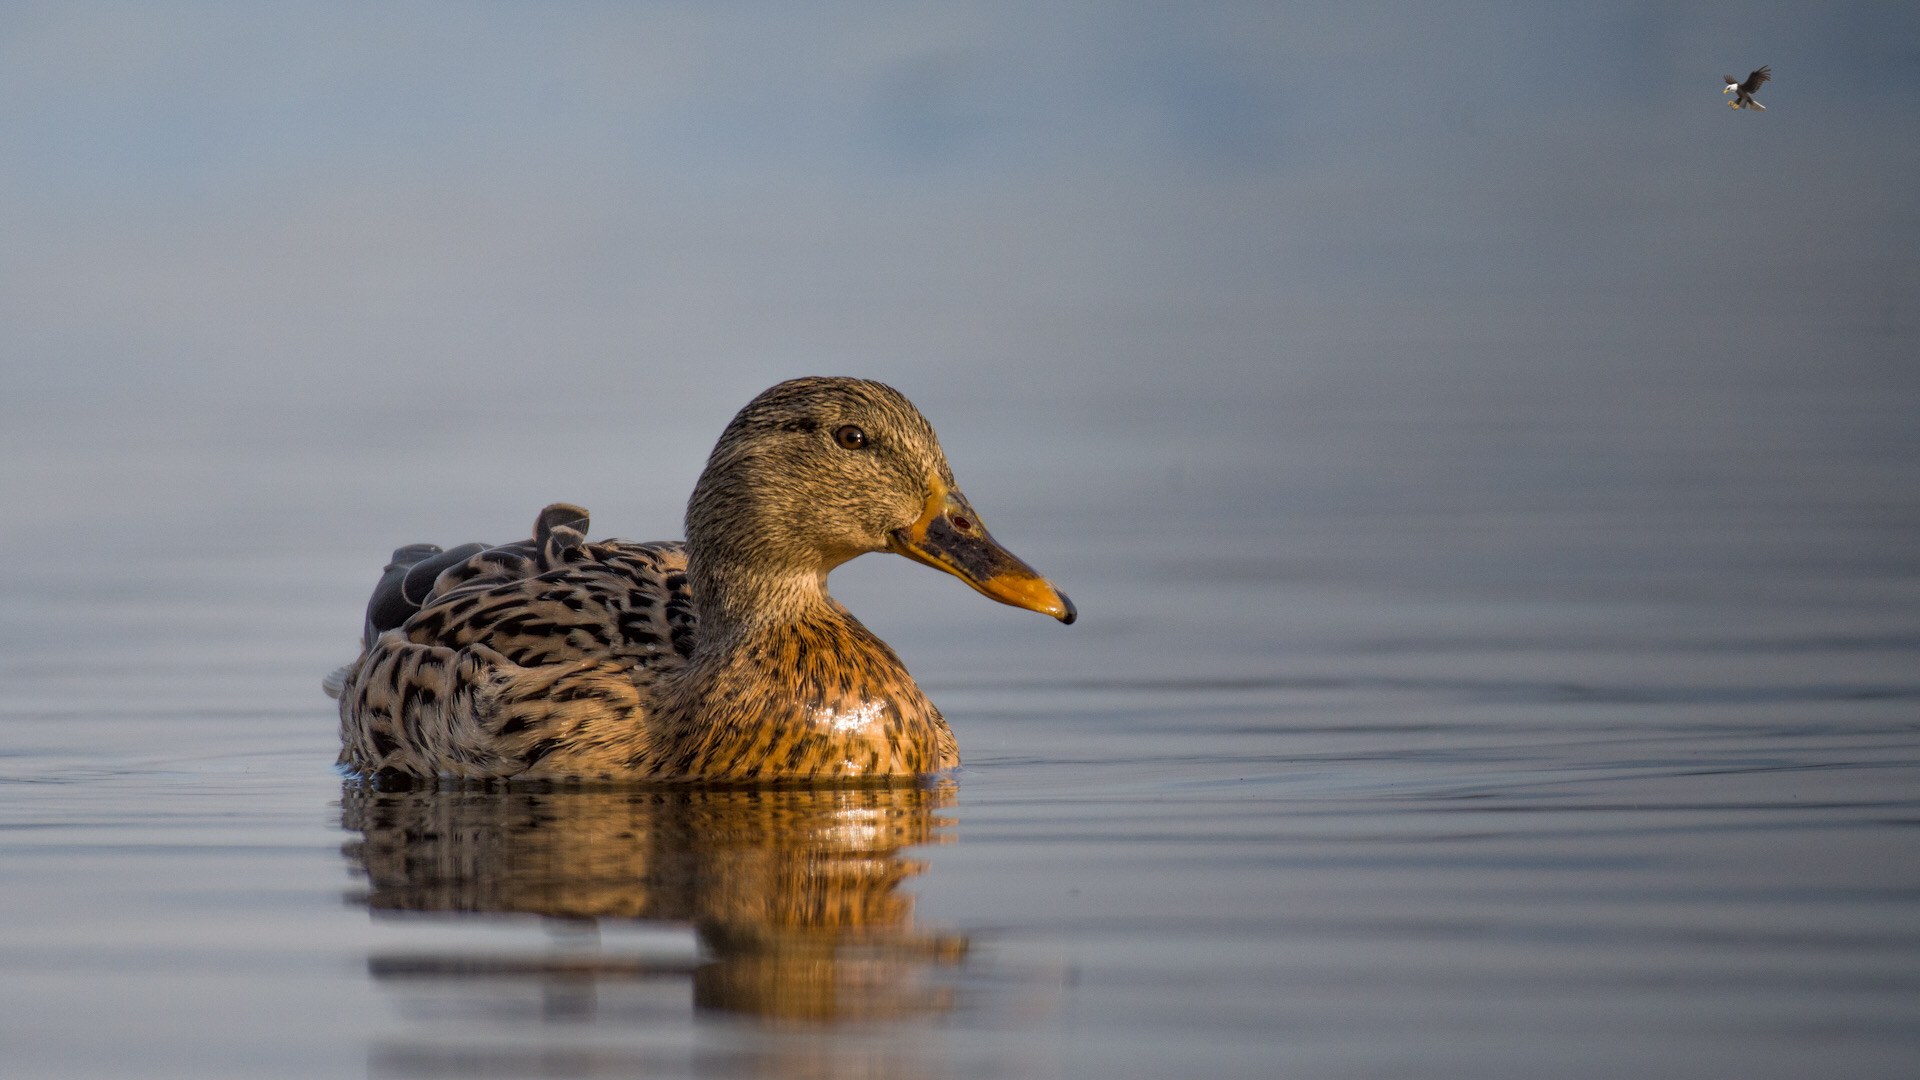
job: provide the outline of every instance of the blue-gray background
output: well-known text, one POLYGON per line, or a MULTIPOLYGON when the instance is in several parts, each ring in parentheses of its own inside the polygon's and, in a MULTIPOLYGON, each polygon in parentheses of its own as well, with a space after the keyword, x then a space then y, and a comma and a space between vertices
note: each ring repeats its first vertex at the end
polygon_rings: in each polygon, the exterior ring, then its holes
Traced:
POLYGON ((1903 4, 831 4, 6 5, 0 13, 0 334, 7 487, 0 522, 8 549, 136 544, 151 552, 246 541, 291 544, 515 535, 549 497, 585 502, 622 535, 677 535, 677 507, 718 425, 755 390, 794 373, 856 373, 893 381, 932 412, 977 503, 1004 532, 1008 510, 1125 505, 1137 516, 1186 512, 1169 490, 1205 491, 1210 510, 1302 500, 1662 500, 1716 491, 1717 472, 1835 460, 1834 495, 1913 480, 1916 376, 1920 22, 1903 4), (1723 107, 1719 75, 1774 68, 1761 115, 1723 107), (1025 460, 1037 474, 1013 489, 980 473, 1025 460), (1464 452, 1500 474, 1455 475, 1464 452))

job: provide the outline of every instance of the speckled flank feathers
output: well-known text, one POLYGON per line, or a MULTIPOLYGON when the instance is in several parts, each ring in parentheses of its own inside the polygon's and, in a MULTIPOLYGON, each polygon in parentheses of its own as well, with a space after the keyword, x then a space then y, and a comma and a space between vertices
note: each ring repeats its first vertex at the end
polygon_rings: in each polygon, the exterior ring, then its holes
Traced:
MULTIPOLYGON (((882 384, 846 379, 801 379, 774 387, 743 409, 723 434, 688 506, 688 543, 586 542, 587 511, 561 503, 541 511, 531 541, 453 549, 418 544, 397 551, 370 603, 362 656, 339 679, 344 764, 368 776, 491 779, 787 780, 908 775, 948 768, 960 761, 953 734, 890 649, 825 592, 826 572, 862 552, 892 549, 949 570, 942 551, 922 542, 928 517, 945 505, 965 508, 931 428, 906 399, 882 384)), ((969 547, 950 570, 987 594, 1072 621, 1072 605, 963 517, 969 547), (1012 593, 964 568, 990 565, 1026 592, 1012 593)), ((957 544, 951 527, 937 534, 943 544, 957 544)))
POLYGON ((342 762, 362 772, 475 778, 612 774, 613 762, 646 757, 645 700, 659 674, 684 667, 691 647, 693 617, 686 584, 684 552, 680 544, 583 543, 564 533, 541 544, 484 549, 440 574, 421 607, 401 627, 378 632, 342 687, 342 762))

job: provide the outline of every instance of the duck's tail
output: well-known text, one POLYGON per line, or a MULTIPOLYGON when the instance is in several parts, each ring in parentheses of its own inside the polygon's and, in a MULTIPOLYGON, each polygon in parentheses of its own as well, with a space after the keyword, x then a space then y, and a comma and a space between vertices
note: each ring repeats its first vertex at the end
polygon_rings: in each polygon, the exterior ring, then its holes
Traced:
POLYGON ((356 665, 351 663, 337 668, 324 677, 321 682, 321 688, 329 698, 338 699, 342 693, 347 680, 356 665))

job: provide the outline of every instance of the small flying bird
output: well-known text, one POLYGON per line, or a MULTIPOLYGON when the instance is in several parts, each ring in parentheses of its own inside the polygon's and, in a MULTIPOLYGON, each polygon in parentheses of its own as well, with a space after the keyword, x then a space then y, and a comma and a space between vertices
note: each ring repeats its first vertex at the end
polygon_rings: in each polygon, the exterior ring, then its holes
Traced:
POLYGON ((1753 96, 1764 82, 1770 81, 1770 67, 1764 66, 1752 72, 1743 84, 1730 75, 1723 76, 1727 85, 1722 93, 1735 92, 1735 98, 1728 103, 1731 109, 1750 108, 1765 111, 1765 106, 1754 100, 1753 96))

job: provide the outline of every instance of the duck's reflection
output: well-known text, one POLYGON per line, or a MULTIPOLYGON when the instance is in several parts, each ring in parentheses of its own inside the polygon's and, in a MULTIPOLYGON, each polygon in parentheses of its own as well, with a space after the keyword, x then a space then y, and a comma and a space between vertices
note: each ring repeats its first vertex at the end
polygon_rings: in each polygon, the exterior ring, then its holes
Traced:
POLYGON ((374 956, 370 965, 376 978, 540 978, 572 1005, 560 1013, 591 1011, 595 979, 691 978, 694 1002, 704 1008, 776 1018, 821 1021, 884 1019, 951 1008, 951 991, 925 977, 935 965, 957 962, 966 952, 965 938, 919 933, 912 928, 912 897, 899 887, 925 867, 901 853, 909 846, 938 842, 951 785, 779 790, 610 790, 377 792, 350 785, 343 792, 343 825, 362 835, 344 850, 368 881, 364 902, 375 911, 538 914, 556 920, 554 945, 543 955, 522 959, 454 954, 374 956), (615 957, 597 950, 600 920, 663 920, 694 925, 705 955, 682 963, 615 957))

